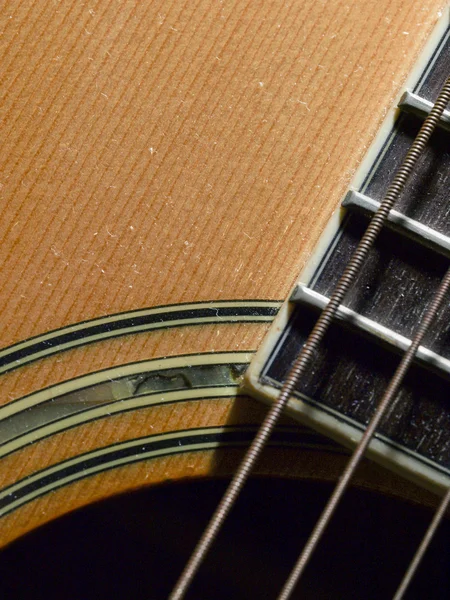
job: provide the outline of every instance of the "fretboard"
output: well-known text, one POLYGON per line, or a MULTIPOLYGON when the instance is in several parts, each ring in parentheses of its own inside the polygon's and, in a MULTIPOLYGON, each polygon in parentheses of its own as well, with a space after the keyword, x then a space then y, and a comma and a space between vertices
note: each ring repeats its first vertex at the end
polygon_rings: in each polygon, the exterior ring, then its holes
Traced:
MULTIPOLYGON (((360 437, 410 341, 449 265, 450 243, 450 113, 446 111, 414 174, 409 180, 357 279, 339 310, 338 315, 307 374, 296 387, 296 396, 288 403, 291 414, 350 446, 360 437)), ((366 228, 371 216, 377 209, 450 71, 450 30, 448 26, 438 31, 403 93, 396 109, 388 118, 344 200, 341 209, 324 234, 319 247, 282 310, 249 373, 250 384, 258 395, 273 400, 314 325, 319 310, 323 309, 366 228)), ((370 453, 378 460, 433 489, 447 488, 450 474, 450 412, 449 391, 450 369, 450 309, 447 303, 430 329, 410 371, 371 445, 370 453)))

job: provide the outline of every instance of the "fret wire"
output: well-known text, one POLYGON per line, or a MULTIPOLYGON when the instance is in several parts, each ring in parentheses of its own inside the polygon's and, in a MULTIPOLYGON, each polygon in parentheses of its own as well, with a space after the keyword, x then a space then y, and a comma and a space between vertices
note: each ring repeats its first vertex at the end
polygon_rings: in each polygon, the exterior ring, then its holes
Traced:
POLYGON ((302 375, 313 358, 338 309, 361 269, 369 252, 384 226, 390 212, 401 193, 450 100, 450 76, 445 83, 433 107, 424 122, 395 175, 377 211, 372 218, 355 251, 349 261, 331 296, 327 305, 319 317, 312 331, 291 368, 281 388, 278 397, 268 412, 262 424, 233 477, 225 493, 215 511, 170 595, 168 600, 182 600, 198 570, 243 487, 302 375))
POLYGON ((416 552, 413 557, 397 590, 393 600, 402 600, 405 593, 415 574, 415 573, 433 538, 436 533, 439 526, 446 513, 447 509, 450 504, 450 489, 449 489, 442 500, 416 552))
POLYGON ((363 434, 322 513, 280 594, 277 600, 288 600, 320 540, 349 484, 354 473, 361 460, 383 417, 395 398, 402 382, 412 363, 422 341, 450 289, 450 267, 444 277, 426 312, 424 317, 418 327, 409 347, 396 370, 376 410, 363 434))

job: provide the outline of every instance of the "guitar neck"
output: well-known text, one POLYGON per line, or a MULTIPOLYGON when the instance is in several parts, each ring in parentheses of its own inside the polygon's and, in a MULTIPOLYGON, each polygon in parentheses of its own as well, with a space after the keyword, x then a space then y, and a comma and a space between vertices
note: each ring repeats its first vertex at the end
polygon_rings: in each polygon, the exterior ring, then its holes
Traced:
MULTIPOLYGON (((450 254, 448 181, 450 170, 450 113, 444 109, 428 146, 424 147, 411 175, 402 188, 396 203, 337 313, 336 323, 315 356, 314 368, 299 381, 289 407, 292 415, 351 447, 360 439, 399 362, 399 357, 407 351, 417 327, 423 318, 448 268, 450 254)), ((355 177, 338 213, 332 219, 311 259, 282 309, 248 373, 248 380, 255 393, 267 400, 276 399, 296 357, 302 350, 319 312, 325 309, 370 221, 393 186, 392 181, 403 162, 450 73, 450 27, 446 16, 441 21, 355 177)), ((449 488, 450 454, 445 440, 450 417, 447 401, 450 372, 450 349, 448 344, 450 309, 447 302, 429 329, 423 345, 418 350, 414 364, 369 448, 369 454, 387 466, 440 493, 449 488)))

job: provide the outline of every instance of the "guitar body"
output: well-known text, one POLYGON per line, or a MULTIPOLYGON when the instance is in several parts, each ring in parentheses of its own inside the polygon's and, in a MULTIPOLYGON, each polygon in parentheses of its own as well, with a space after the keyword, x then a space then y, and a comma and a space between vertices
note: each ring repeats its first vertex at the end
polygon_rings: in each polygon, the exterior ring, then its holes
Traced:
MULTIPOLYGON (((441 0, 329 2, 306 1, 282 2, 136 2, 50 3, 27 1, 2 6, 1 201, 1 394, 0 422, 5 435, 0 474, 2 546, 72 511, 121 494, 173 481, 227 476, 231 474, 267 409, 241 391, 241 376, 342 196, 445 5, 441 0)), ((285 418, 255 472, 260 475, 323 481, 334 480, 347 457, 337 446, 285 418)), ((426 504, 434 504, 433 496, 367 462, 356 477, 356 484, 426 504)))

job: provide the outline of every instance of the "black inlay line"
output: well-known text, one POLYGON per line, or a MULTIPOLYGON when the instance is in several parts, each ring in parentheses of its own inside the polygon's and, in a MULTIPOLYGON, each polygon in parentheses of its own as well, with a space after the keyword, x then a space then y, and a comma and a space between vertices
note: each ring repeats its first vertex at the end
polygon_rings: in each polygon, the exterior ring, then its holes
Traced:
MULTIPOLYGON (((248 305, 241 306, 237 301, 235 306, 221 306, 219 301, 215 307, 207 307, 201 302, 198 307, 190 308, 182 308, 165 312, 149 313, 152 309, 143 310, 141 314, 122 313, 123 318, 115 319, 116 315, 111 315, 103 318, 85 322, 87 326, 75 330, 71 330, 74 326, 79 327, 83 322, 49 332, 17 343, 0 351, 0 372, 5 373, 29 363, 79 346, 102 341, 97 339, 89 339, 97 336, 103 336, 108 339, 130 334, 129 328, 139 328, 133 334, 145 332, 148 326, 152 330, 168 329, 174 326, 180 327, 185 326, 202 325, 201 320, 206 319, 213 319, 204 324, 218 324, 238 322, 242 319, 247 323, 258 322, 262 319, 272 320, 278 312, 278 307, 259 305, 264 301, 256 301, 253 306, 250 301, 242 301, 248 305), (186 319, 186 323, 172 325, 171 322, 186 319), (44 352, 45 356, 38 356, 44 352), (35 343, 29 344, 33 339, 35 343), (26 344, 23 348, 17 348, 26 344)), ((233 301, 223 301, 224 305, 233 301)), ((267 301, 268 305, 275 301, 267 301)))
POLYGON ((324 268, 328 262, 332 253, 334 251, 346 229, 347 223, 350 217, 350 212, 347 208, 343 208, 342 205, 337 209, 345 211, 342 217, 337 230, 331 240, 314 272, 307 283, 308 287, 314 287, 314 286, 322 274, 324 268))
MULTIPOLYGON (((444 49, 447 42, 448 42, 450 35, 450 27, 448 27, 444 33, 439 43, 432 54, 423 71, 422 74, 414 87, 412 91, 415 93, 419 93, 420 91, 426 84, 430 78, 434 64, 437 60, 444 49)), ((447 13, 449 9, 447 6, 447 13)))
MULTIPOLYGON (((158 435, 133 440, 128 442, 114 444, 105 448, 103 452, 94 451, 62 462, 49 468, 37 472, 1 490, 0 509, 0 516, 4 516, 28 502, 69 484, 108 470, 152 458, 151 453, 159 452, 157 458, 164 456, 204 450, 194 447, 200 444, 204 446, 216 444, 220 447, 247 446, 253 439, 257 427, 244 427, 239 429, 230 426, 230 428, 224 427, 218 433, 217 428, 211 432, 204 428, 197 430, 189 430, 191 435, 182 435, 185 431, 170 432, 166 437, 158 435), (7 508, 11 505, 22 500, 17 507, 7 508), (41 494, 30 496, 39 490, 43 490, 41 494), (51 485, 50 491, 43 489, 51 485), (68 482, 63 480, 75 477, 68 482), (124 461, 117 465, 117 461, 124 461), (27 483, 30 478, 35 479, 27 483), (87 471, 95 469, 92 473, 87 471), (55 467, 59 467, 55 472, 55 467)), ((310 430, 286 428, 281 427, 275 430, 268 445, 272 447, 283 446, 306 447, 343 454, 347 453, 345 449, 326 439, 310 430)))
POLYGON ((282 347, 291 330, 292 326, 295 321, 297 317, 297 311, 301 308, 296 304, 294 309, 288 320, 284 329, 277 339, 276 343, 274 344, 268 357, 260 372, 259 378, 262 383, 267 374, 270 369, 275 358, 282 347))

